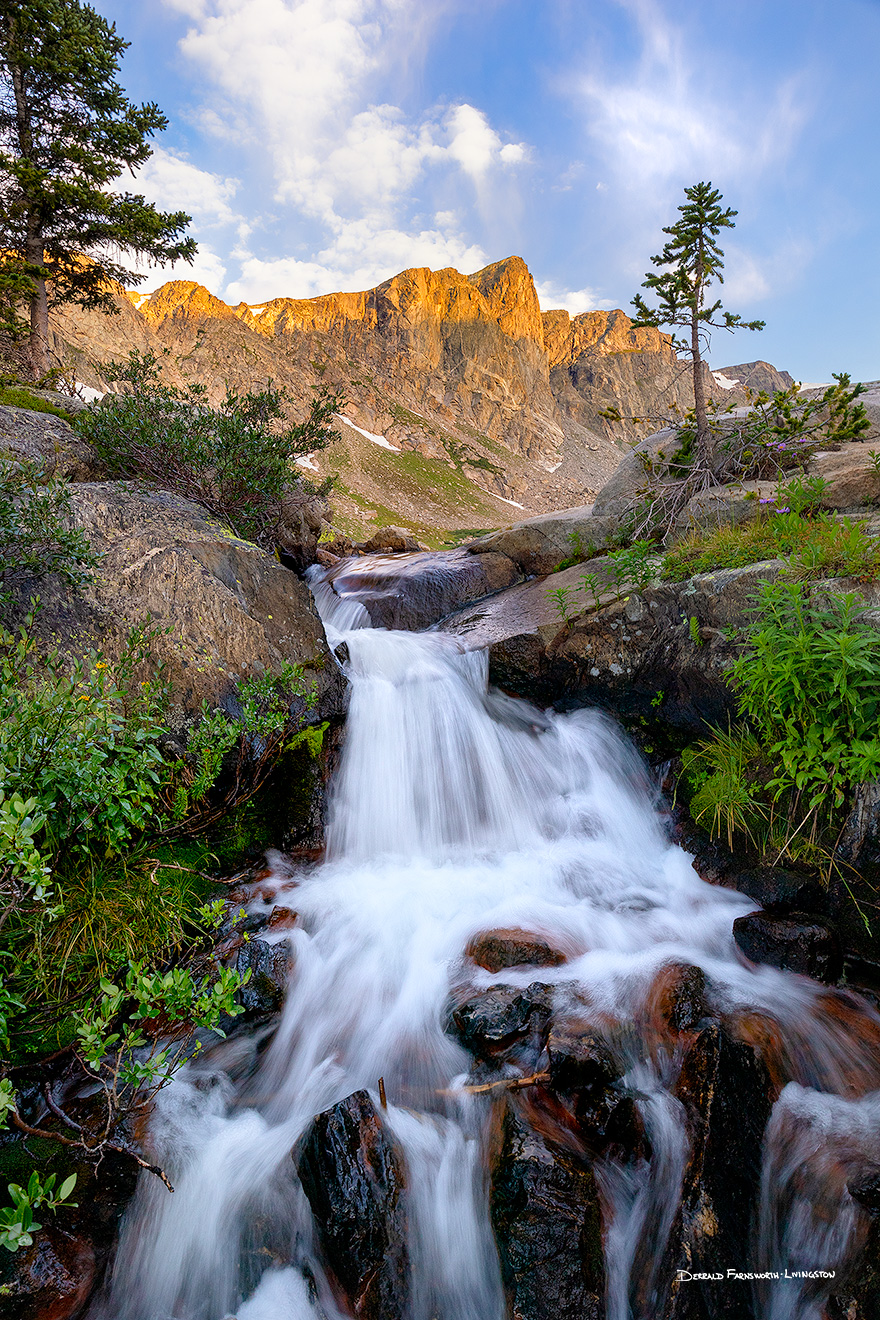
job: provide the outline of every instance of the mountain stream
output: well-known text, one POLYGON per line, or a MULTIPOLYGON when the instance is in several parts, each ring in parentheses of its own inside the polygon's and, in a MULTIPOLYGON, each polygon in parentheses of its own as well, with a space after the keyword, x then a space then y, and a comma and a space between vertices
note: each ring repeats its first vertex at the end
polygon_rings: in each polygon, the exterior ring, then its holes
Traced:
POLYGON ((739 1272, 782 1274, 781 1280, 719 1283, 717 1315, 819 1320, 833 1282, 783 1275, 840 1271, 868 1231, 868 1215, 847 1192, 847 1179, 876 1160, 880 1146, 880 1022, 864 1002, 771 967, 746 965, 731 939, 732 921, 756 906, 739 893, 702 882, 685 853, 669 841, 662 802, 642 761, 610 720, 595 711, 546 712, 487 689, 487 657, 438 632, 408 633, 371 628, 363 606, 336 596, 320 570, 311 582, 333 646, 345 642, 351 692, 345 746, 332 791, 325 859, 296 869, 279 856, 254 905, 285 904, 299 914, 295 927, 265 938, 289 940, 293 956, 289 988, 278 1029, 239 1032, 195 1058, 158 1097, 149 1132, 150 1154, 169 1172, 175 1194, 145 1174, 124 1222, 113 1274, 90 1320, 340 1320, 351 1312, 326 1269, 314 1218, 290 1156, 315 1116, 366 1089, 405 1164, 409 1272, 404 1320, 502 1320, 510 1314, 489 1207, 489 1172, 502 1087, 469 1090, 480 1077, 512 1080, 548 1066, 540 1042, 532 1059, 514 1054, 481 1072, 448 1025, 449 1007, 497 987, 544 986, 555 1021, 574 1020, 615 1040, 623 1071, 617 1089, 631 1097, 641 1142, 627 1154, 612 1144, 589 1155, 603 1217, 601 1313, 614 1320, 693 1315, 669 1289, 676 1243, 686 1240, 681 1209, 692 1175, 694 1128, 680 1079, 688 1036, 665 1035, 651 1024, 658 979, 670 965, 702 969, 715 1014, 740 1024, 740 1038, 760 1039, 778 1063, 753 1224, 743 1229, 743 1257, 722 1262, 739 1272), (486 971, 465 955, 471 940, 496 930, 528 932, 561 953, 556 965, 486 971))

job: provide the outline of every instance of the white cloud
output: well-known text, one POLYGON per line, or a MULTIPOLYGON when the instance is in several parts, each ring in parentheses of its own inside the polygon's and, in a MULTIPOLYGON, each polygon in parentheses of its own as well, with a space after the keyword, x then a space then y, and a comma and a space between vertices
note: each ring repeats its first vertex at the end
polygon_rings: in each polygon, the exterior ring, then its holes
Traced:
MULTIPOLYGON (((222 291, 226 277, 227 269, 223 258, 209 246, 200 242, 197 254, 191 266, 182 260, 163 267, 140 265, 139 269, 146 271, 146 279, 136 287, 139 293, 150 293, 168 281, 175 280, 193 281, 203 285, 211 292, 218 296, 222 296, 222 291)), ((138 269, 138 263, 130 262, 131 266, 138 269)))
POLYGON ((240 276, 226 288, 226 300, 233 304, 243 300, 252 305, 277 297, 308 298, 336 291, 371 288, 405 268, 425 266, 435 269, 452 266, 465 271, 478 269, 487 263, 487 255, 477 246, 468 244, 463 238, 433 230, 412 234, 392 229, 376 231, 366 224, 345 226, 336 242, 318 254, 315 260, 302 261, 291 257, 265 261, 252 255, 242 261, 240 276))
POLYGON ((247 146, 252 155, 269 161, 276 201, 292 208, 310 229, 310 245, 324 248, 308 258, 266 262, 247 251, 241 238, 235 256, 242 261, 241 277, 231 284, 229 292, 252 299, 254 287, 265 291, 268 278, 288 276, 298 291, 370 285, 409 264, 463 264, 465 270, 485 263, 485 253, 462 236, 460 219, 452 211, 438 211, 432 229, 414 211, 417 186, 426 176, 467 182, 483 215, 495 209, 511 210, 506 192, 512 172, 529 160, 527 144, 505 140, 479 108, 465 103, 432 109, 412 119, 397 106, 372 99, 380 78, 386 81, 414 48, 423 53, 430 25, 443 17, 444 4, 426 8, 420 0, 164 0, 194 20, 179 47, 199 68, 214 96, 196 115, 202 129, 247 146), (314 223, 324 232, 314 244, 314 223))
POLYGON ((160 146, 155 148, 150 158, 137 174, 133 185, 135 189, 162 210, 185 210, 203 227, 230 223, 239 219, 230 205, 239 187, 238 180, 226 178, 195 167, 184 155, 170 151, 160 146))
POLYGON ((642 46, 640 58, 626 74, 616 78, 595 67, 575 81, 578 93, 588 108, 587 128, 618 179, 634 190, 644 191, 668 183, 690 182, 699 177, 751 180, 790 154, 807 115, 799 80, 788 78, 754 96, 742 87, 736 97, 731 97, 725 71, 703 52, 692 51, 683 28, 668 21, 658 0, 618 0, 636 23, 642 46))
POLYGON ((600 299, 592 289, 588 288, 567 291, 552 281, 542 282, 536 280, 535 285, 542 311, 561 309, 567 310, 573 316, 587 311, 611 309, 615 307, 614 302, 606 299, 600 299))

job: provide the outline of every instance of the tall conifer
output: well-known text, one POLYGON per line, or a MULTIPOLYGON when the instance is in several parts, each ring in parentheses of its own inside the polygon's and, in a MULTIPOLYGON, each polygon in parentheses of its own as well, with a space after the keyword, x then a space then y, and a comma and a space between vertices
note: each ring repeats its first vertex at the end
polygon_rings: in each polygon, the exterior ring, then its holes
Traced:
POLYGON ((179 259, 191 261, 197 249, 194 240, 183 236, 190 217, 183 212, 163 213, 139 195, 111 189, 125 169, 133 173, 152 154, 148 139, 169 122, 155 103, 131 104, 117 80, 122 54, 129 44, 91 6, 75 0, 0 0, 0 288, 18 285, 29 295, 29 362, 35 380, 49 368, 48 310, 51 304, 73 302, 82 307, 116 311, 110 281, 137 285, 145 276, 121 264, 132 257, 158 264, 179 259))

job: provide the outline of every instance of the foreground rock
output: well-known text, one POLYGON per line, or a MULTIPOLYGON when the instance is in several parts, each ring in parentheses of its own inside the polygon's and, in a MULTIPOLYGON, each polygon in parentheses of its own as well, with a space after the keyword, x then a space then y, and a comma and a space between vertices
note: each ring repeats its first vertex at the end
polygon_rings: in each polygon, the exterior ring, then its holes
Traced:
POLYGON ((600 1320, 604 1315, 604 1269, 600 1207, 595 1177, 590 1167, 565 1150, 554 1149, 522 1120, 512 1102, 507 1102, 503 1112, 500 1148, 492 1167, 490 1201, 491 1217, 499 1251, 510 1320, 600 1320))
POLYGON ((315 712, 299 711, 305 719, 327 718, 341 710, 343 686, 305 583, 254 544, 240 539, 198 505, 163 491, 149 491, 127 482, 73 484, 71 491, 74 521, 101 557, 92 583, 79 594, 56 578, 23 583, 18 589, 18 611, 23 615, 29 594, 39 592, 38 631, 73 655, 99 648, 111 662, 118 657, 132 628, 146 626, 156 630, 150 650, 163 665, 170 690, 169 726, 179 733, 206 703, 235 711, 236 679, 267 672, 279 673, 285 661, 302 666, 306 683, 315 685, 319 699, 315 712))
POLYGON ((410 1270, 406 1242, 405 1178, 402 1160, 391 1137, 366 1091, 359 1091, 315 1119, 294 1153, 299 1176, 313 1213, 321 1249, 327 1265, 353 1314, 364 1320, 403 1320, 408 1312, 410 1270))
POLYGON ((782 561, 771 561, 697 576, 684 583, 659 584, 587 612, 582 580, 586 571, 603 571, 601 560, 555 573, 550 579, 525 584, 459 612, 440 624, 443 630, 458 636, 467 647, 488 647, 491 679, 507 689, 541 700, 573 699, 579 703, 609 706, 621 714, 649 716, 674 728, 702 734, 707 723, 724 723, 734 712, 734 698, 725 678, 736 651, 736 631, 746 620, 758 581, 777 576, 782 561), (563 590, 570 621, 564 622, 551 592, 563 590))
POLYGON ((733 934, 738 947, 751 962, 767 964, 831 983, 838 979, 843 969, 840 942, 835 932, 825 923, 808 914, 794 912, 784 915, 768 912, 756 912, 737 918, 733 924, 733 934))
POLYGON ((722 1024, 706 1025, 686 1051, 674 1095, 686 1109, 688 1141, 681 1202, 671 1231, 659 1284, 658 1303, 665 1292, 666 1300, 653 1312, 670 1320, 696 1320, 704 1316, 744 1320, 755 1315, 750 1285, 706 1282, 680 1283, 678 1271, 687 1270, 695 1274, 725 1272, 731 1261, 748 1262, 758 1205, 763 1134, 777 1093, 761 1057, 751 1046, 733 1038, 722 1024))
POLYGON ((466 550, 375 555, 365 560, 353 558, 331 568, 329 578, 335 594, 362 603, 375 627, 418 630, 431 626, 468 602, 481 599, 516 583, 522 575, 510 559, 498 553, 469 554, 466 550))

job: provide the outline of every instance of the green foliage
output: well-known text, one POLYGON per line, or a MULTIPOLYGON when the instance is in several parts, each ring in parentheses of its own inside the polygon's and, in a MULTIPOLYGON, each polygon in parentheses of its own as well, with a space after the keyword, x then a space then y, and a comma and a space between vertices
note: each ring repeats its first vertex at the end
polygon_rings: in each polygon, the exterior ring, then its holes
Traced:
POLYGON ((728 429, 720 446, 722 453, 717 473, 717 480, 777 478, 783 472, 805 467, 820 448, 827 448, 860 438, 870 425, 864 405, 856 402, 866 388, 860 383, 853 385, 847 373, 833 373, 834 384, 815 397, 803 395, 797 385, 771 395, 761 392, 752 398, 749 410, 744 418, 728 429))
POLYGON ((627 546, 609 554, 608 559, 612 582, 619 595, 626 586, 641 592, 656 578, 658 566, 656 545, 653 541, 645 539, 636 539, 627 546))
POLYGON ((787 556, 789 576, 801 579, 841 576, 870 581, 880 576, 880 542, 868 534, 861 522, 824 513, 809 520, 791 511, 770 513, 744 525, 722 527, 710 532, 693 532, 665 555, 662 576, 670 581, 683 581, 693 575, 719 569, 740 567, 767 559, 787 556))
POLYGON ((132 352, 127 363, 104 370, 107 377, 124 385, 125 392, 110 395, 79 414, 75 425, 114 477, 141 478, 200 503, 231 526, 238 535, 273 549, 288 505, 313 489, 306 486, 294 467, 294 459, 325 447, 333 437, 329 424, 344 402, 341 396, 323 388, 314 398, 306 421, 293 426, 285 424, 284 394, 270 385, 264 390, 239 394, 230 389, 219 407, 210 406, 203 385, 178 387, 162 383, 154 354, 132 352))
POLYGON ((46 293, 54 303, 74 302, 83 307, 116 312, 111 280, 130 287, 146 278, 146 270, 123 267, 119 258, 130 254, 145 264, 194 259, 195 241, 182 236, 190 217, 182 212, 162 213, 138 194, 111 190, 121 175, 135 173, 152 154, 148 139, 168 125, 155 103, 133 105, 115 79, 127 44, 95 9, 76 0, 30 0, 27 5, 7 4, 0 9, 0 163, 4 178, 1 243, 8 282, 27 281, 39 324, 34 370, 38 376, 45 372, 47 347, 46 293))
POLYGON ((759 841, 769 813, 761 799, 767 775, 766 764, 760 742, 755 734, 744 728, 735 730, 718 731, 710 738, 702 740, 683 752, 683 770, 691 793, 690 810, 694 819, 709 830, 712 836, 724 835, 732 849, 735 834, 743 834, 753 843, 759 841))
POLYGON ((32 1244, 34 1233, 43 1226, 33 1219, 33 1212, 43 1206, 54 1212, 64 1202, 74 1205, 69 1199, 73 1191, 77 1177, 75 1173, 70 1175, 55 1193, 56 1174, 50 1174, 43 1182, 34 1170, 26 1187, 12 1183, 7 1186, 13 1203, 11 1207, 0 1209, 0 1245, 12 1252, 32 1244))
POLYGON ((8 385, 0 389, 0 404, 54 415, 66 420, 70 420, 70 413, 47 400, 35 394, 24 386, 8 385))
POLYGON ((811 596, 801 583, 779 581, 760 584, 757 620, 749 631, 745 648, 734 664, 732 675, 742 713, 749 718, 776 773, 769 786, 777 797, 788 792, 802 798, 809 811, 841 807, 850 788, 880 773, 880 739, 877 732, 880 709, 880 635, 860 614, 856 596, 811 596))
POLYGON ((547 597, 553 603, 562 623, 569 628, 571 624, 572 618, 569 606, 569 599, 573 588, 569 586, 546 590, 547 597))
POLYGON ((96 560, 83 533, 72 527, 69 483, 47 477, 40 464, 25 461, 15 462, 0 455, 0 605, 6 588, 21 576, 59 573, 76 586, 87 580, 96 560))
POLYGON ((568 537, 573 553, 556 566, 555 573, 589 560, 595 556, 596 548, 592 541, 584 542, 580 531, 574 530, 568 537))
POLYGON ((690 616, 688 620, 688 629, 691 640, 696 647, 703 647, 703 640, 698 619, 694 616, 690 616))

